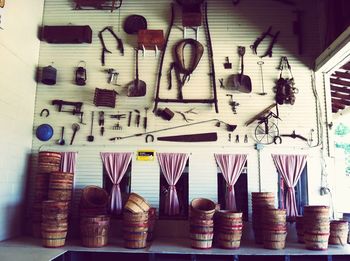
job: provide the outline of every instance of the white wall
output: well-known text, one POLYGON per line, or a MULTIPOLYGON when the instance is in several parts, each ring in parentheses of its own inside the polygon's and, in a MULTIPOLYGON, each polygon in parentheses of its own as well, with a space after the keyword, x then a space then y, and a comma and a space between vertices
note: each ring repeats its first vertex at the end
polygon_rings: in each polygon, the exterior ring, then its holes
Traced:
MULTIPOLYGON (((156 134, 158 136, 217 131, 219 138, 216 143, 192 144, 174 144, 156 141, 152 144, 146 144, 143 137, 121 140, 114 143, 107 139, 114 136, 123 136, 143 132, 142 128, 126 127, 127 120, 120 121, 124 129, 120 132, 111 129, 116 121, 109 118, 109 114, 124 113, 134 109, 139 109, 144 117, 144 106, 152 108, 157 76, 158 60, 150 53, 140 59, 140 78, 147 83, 147 96, 142 98, 128 98, 125 94, 125 87, 134 77, 134 50, 136 37, 128 35, 122 29, 123 20, 130 14, 141 14, 146 17, 149 29, 162 29, 166 31, 169 18, 169 1, 154 0, 145 2, 133 0, 125 1, 121 9, 119 25, 119 12, 111 13, 107 11, 75 11, 70 0, 46 0, 44 16, 43 20, 45 25, 65 25, 71 23, 77 25, 90 25, 93 31, 93 39, 92 44, 71 45, 55 45, 42 42, 39 63, 42 68, 53 62, 58 71, 58 83, 54 86, 39 84, 36 102, 34 128, 43 123, 49 123, 54 127, 55 133, 53 139, 47 142, 41 142, 34 137, 33 150, 34 154, 40 150, 68 150, 79 151, 76 178, 76 187, 80 188, 91 184, 102 185, 102 168, 99 151, 134 151, 150 148, 158 152, 167 151, 184 151, 192 153, 190 160, 190 198, 206 196, 216 201, 216 169, 213 152, 248 153, 248 179, 249 191, 277 191, 277 178, 270 153, 304 153, 309 155, 310 203, 316 203, 324 201, 318 196, 321 182, 321 158, 320 147, 310 149, 306 143, 300 140, 284 139, 283 144, 267 146, 261 152, 261 185, 259 179, 258 158, 254 138, 255 123, 245 128, 244 122, 274 102, 274 82, 279 74, 278 67, 281 56, 288 56, 299 92, 296 96, 296 102, 293 106, 287 105, 280 106, 280 115, 283 120, 278 123, 281 133, 287 134, 294 130, 298 133, 309 138, 311 129, 317 130, 316 104, 312 89, 310 68, 320 51, 319 37, 317 16, 312 7, 318 1, 303 1, 304 15, 304 53, 301 57, 297 52, 297 39, 292 30, 292 24, 296 18, 293 7, 273 1, 247 0, 234 7, 229 0, 208 1, 209 21, 213 43, 216 74, 217 78, 226 78, 230 75, 238 72, 239 59, 237 53, 237 45, 246 46, 245 73, 252 78, 253 90, 251 94, 234 93, 234 100, 240 103, 237 114, 233 114, 226 95, 229 91, 218 88, 219 109, 220 113, 216 114, 212 106, 187 104, 176 105, 170 104, 160 104, 161 108, 168 107, 175 111, 185 111, 194 106, 200 115, 190 115, 197 121, 214 118, 220 119, 239 126, 232 134, 232 142, 228 142, 228 134, 223 127, 217 128, 212 124, 205 124, 156 134), (54 144, 60 135, 60 126, 66 126, 65 139, 68 144, 72 135, 71 124, 78 121, 78 117, 65 113, 60 113, 50 104, 52 99, 61 99, 71 101, 83 101, 86 125, 82 125, 76 137, 74 146, 61 147, 54 144), (264 58, 264 76, 266 96, 256 94, 261 91, 261 80, 257 63, 260 59, 248 48, 271 24, 274 32, 280 30, 281 34, 273 50, 273 58, 264 58), (117 98, 117 105, 115 109, 95 107, 92 101, 95 87, 113 89, 107 82, 106 68, 115 68, 120 74, 118 80, 122 86, 116 88, 120 94, 117 98), (98 31, 108 25, 113 26, 116 34, 124 40, 125 56, 121 56, 115 48, 115 41, 106 35, 106 43, 113 53, 106 55, 106 66, 102 67, 100 62, 101 46, 97 35, 98 31), (103 137, 99 135, 95 117, 95 143, 87 143, 86 138, 90 130, 90 112, 104 110, 106 115, 105 127, 106 131, 103 137), (74 84, 74 71, 80 60, 87 61, 88 83, 85 87, 79 87, 74 84), (232 70, 224 70, 223 65, 225 56, 229 56, 233 66, 232 70), (39 112, 46 107, 50 109, 52 115, 48 118, 39 118, 39 112), (235 135, 240 135, 240 144, 234 143, 235 135), (248 143, 242 143, 245 133, 249 138, 248 143)), ((156 162, 137 162, 134 156, 132 174, 132 190, 145 196, 154 206, 158 206, 159 188, 159 168, 156 162)), ((203 58, 184 90, 184 97, 189 98, 207 98, 210 94, 209 70, 207 49, 205 47, 203 58)), ((174 44, 183 37, 178 27, 181 23, 180 9, 176 8, 177 15, 164 62, 161 97, 176 98, 176 87, 168 93, 166 77, 174 44)), ((184 124, 180 116, 176 115, 172 121, 166 122, 149 113, 149 131, 184 124)), ((206 45, 204 30, 200 28, 199 41, 206 45)), ((321 101, 324 94, 320 92, 321 101)))
POLYGON ((27 166, 32 145, 33 118, 36 88, 35 74, 38 60, 39 48, 40 43, 37 37, 38 26, 41 24, 44 0, 29 1, 23 0, 17 0, 15 1, 6 1, 3 18, 4 20, 4 29, 0 31, 0 87, 1 91, 0 100, 0 118, 1 122, 0 149, 0 239, 1 240, 20 234, 22 217, 22 211, 25 193, 27 166))

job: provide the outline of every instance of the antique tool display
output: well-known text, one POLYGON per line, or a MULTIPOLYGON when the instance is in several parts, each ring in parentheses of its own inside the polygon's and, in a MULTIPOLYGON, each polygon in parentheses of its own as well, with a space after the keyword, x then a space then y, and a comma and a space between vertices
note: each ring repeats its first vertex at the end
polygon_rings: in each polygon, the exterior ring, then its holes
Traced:
POLYGON ((124 31, 128 34, 137 34, 139 30, 143 30, 147 29, 147 21, 144 16, 138 15, 131 15, 126 18, 126 19, 123 26, 124 31))
POLYGON ((239 74, 235 74, 231 75, 228 79, 226 88, 230 90, 237 91, 245 93, 250 93, 252 90, 252 85, 250 77, 246 75, 244 75, 244 63, 245 47, 243 46, 238 46, 238 52, 241 62, 241 71, 239 74))
POLYGON ((128 96, 131 97, 138 97, 145 96, 146 94, 146 87, 147 87, 146 83, 142 80, 139 79, 139 66, 138 51, 140 50, 136 49, 135 48, 136 58, 136 65, 135 78, 132 82, 128 84, 128 96))
POLYGON ((97 106, 102 106, 106 107, 115 108, 116 98, 117 92, 113 90, 103 89, 95 88, 94 101, 94 105, 97 106))
POLYGON ((76 134, 80 129, 80 125, 76 123, 73 123, 72 126, 73 133, 70 143, 70 145, 74 145, 73 144, 76 134))
POLYGON ((92 111, 91 114, 91 121, 90 134, 91 135, 87 136, 87 141, 92 142, 94 141, 93 131, 94 117, 94 111, 92 111))
POLYGON ((280 31, 278 31, 274 34, 271 33, 272 29, 272 26, 270 26, 267 31, 262 34, 261 37, 258 37, 253 44, 253 45, 250 46, 254 53, 255 54, 257 54, 257 50, 262 41, 264 41, 267 36, 271 37, 272 39, 270 42, 268 49, 259 57, 262 58, 267 56, 272 57, 272 51, 275 44, 280 33, 280 31))
POLYGON ((210 132, 210 133, 190 134, 185 135, 165 136, 161 137, 157 137, 157 140, 161 141, 178 142, 204 142, 217 141, 217 133, 215 132, 210 132))
POLYGON ((262 95, 267 95, 267 94, 264 89, 264 84, 263 69, 262 67, 264 63, 261 59, 261 61, 258 61, 257 64, 258 64, 260 68, 261 82, 261 90, 262 88, 261 92, 260 92, 257 94, 264 96, 262 95))
POLYGON ((206 120, 193 123, 186 124, 162 129, 152 131, 130 135, 122 137, 120 136, 115 137, 108 139, 111 141, 119 140, 147 135, 154 133, 170 130, 187 127, 195 125, 197 125, 212 122, 216 122, 216 126, 219 127, 221 122, 227 126, 227 130, 233 131, 236 129, 237 125, 234 125, 226 123, 218 119, 209 119, 211 120, 206 120), (219 124, 219 125, 217 124, 218 122, 219 124))
POLYGON ((76 115, 80 116, 80 123, 82 124, 86 124, 84 123, 83 122, 83 117, 84 113, 82 110, 83 102, 73 102, 61 100, 52 100, 52 105, 54 105, 58 107, 58 111, 61 112, 67 112, 73 114, 71 115, 76 115), (73 109, 71 110, 62 110, 63 106, 73 106, 73 109))
POLYGON ((276 123, 270 120, 272 119, 281 120, 279 116, 278 106, 276 104, 276 114, 271 111, 266 109, 257 115, 256 115, 255 119, 259 122, 254 132, 256 141, 261 144, 271 144, 275 142, 276 137, 279 137, 279 129, 276 123))
MULTIPOLYGON (((207 41, 209 59, 210 61, 210 72, 211 84, 213 91, 213 98, 205 99, 187 99, 181 98, 182 94, 181 89, 177 99, 168 99, 160 98, 160 85, 162 74, 162 69, 164 58, 166 51, 167 45, 169 38, 174 22, 174 18, 175 14, 173 4, 172 7, 171 18, 166 37, 164 48, 160 58, 160 64, 158 74, 155 99, 155 104, 153 109, 153 113, 157 111, 158 105, 160 102, 171 103, 195 103, 214 104, 216 113, 218 113, 218 105, 216 85, 215 71, 214 64, 213 55, 213 51, 208 21, 207 8, 207 2, 204 8, 205 10, 204 21, 206 33, 205 33, 207 41)), ((188 72, 190 71, 185 71, 185 72, 181 80, 180 78, 180 83, 184 83, 188 78, 188 72)), ((182 46, 183 48, 183 44, 181 41, 181 45, 178 46, 178 53, 180 53, 182 46)), ((199 45, 193 42, 194 46, 198 46, 196 47, 200 49, 199 45)), ((199 58, 200 51, 196 57, 199 58)), ((199 60, 195 58, 194 61, 199 60)), ((195 65, 195 62, 191 63, 195 65)))
POLYGON ((108 53, 112 53, 112 52, 108 50, 105 44, 105 42, 103 38, 103 34, 106 30, 108 32, 116 39, 117 43, 117 48, 123 56, 124 54, 124 46, 122 41, 121 38, 118 37, 110 26, 108 26, 104 28, 98 33, 98 36, 102 46, 101 61, 103 67, 105 64, 105 54, 108 53))
POLYGON ((286 56, 282 56, 279 69, 280 69, 280 77, 277 81, 274 90, 276 94, 275 98, 277 103, 281 105, 284 104, 289 104, 293 105, 295 102, 296 97, 295 96, 298 92, 299 90, 293 85, 295 84, 293 75, 291 69, 291 67, 286 56), (288 72, 288 76, 283 76, 284 72, 288 72))
POLYGON ((63 145, 61 146, 65 145, 64 135, 64 131, 65 127, 63 125, 61 128, 61 136, 59 140, 57 140, 57 144, 59 145, 63 145))

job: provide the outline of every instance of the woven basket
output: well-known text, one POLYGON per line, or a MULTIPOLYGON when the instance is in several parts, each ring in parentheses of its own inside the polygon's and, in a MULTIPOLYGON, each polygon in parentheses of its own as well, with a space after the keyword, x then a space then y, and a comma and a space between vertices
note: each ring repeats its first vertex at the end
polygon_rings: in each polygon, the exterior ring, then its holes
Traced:
POLYGON ((83 189, 80 204, 80 208, 106 208, 108 203, 108 193, 103 189, 97 186, 88 186, 83 189))
POLYGON ((148 202, 142 197, 139 195, 135 193, 131 193, 124 207, 126 209, 133 213, 137 213, 148 212, 150 208, 150 206, 148 202))
POLYGON ((196 219, 203 219, 208 220, 213 219, 214 214, 216 209, 216 204, 212 201, 208 199, 202 198, 196 198, 198 199, 194 199, 191 201, 191 205, 190 214, 191 218, 196 219))

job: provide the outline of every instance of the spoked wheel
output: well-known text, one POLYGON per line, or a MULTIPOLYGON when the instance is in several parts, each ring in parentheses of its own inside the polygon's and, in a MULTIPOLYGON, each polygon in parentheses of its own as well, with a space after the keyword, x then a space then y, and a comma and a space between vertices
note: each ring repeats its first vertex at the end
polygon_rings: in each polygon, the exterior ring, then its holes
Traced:
POLYGON ((277 136, 279 136, 279 130, 276 124, 272 122, 268 122, 267 124, 264 122, 260 122, 262 123, 259 123, 255 130, 255 138, 258 143, 265 144, 270 144, 274 142, 274 138, 277 136))

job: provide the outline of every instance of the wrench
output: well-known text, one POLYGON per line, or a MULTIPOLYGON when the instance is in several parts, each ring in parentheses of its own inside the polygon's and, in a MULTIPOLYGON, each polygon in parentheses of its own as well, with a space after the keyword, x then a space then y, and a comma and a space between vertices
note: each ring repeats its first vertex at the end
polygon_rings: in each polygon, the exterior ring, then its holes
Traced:
POLYGON ((70 144, 71 145, 73 144, 76 133, 76 132, 80 130, 80 125, 76 123, 73 123, 72 125, 73 133, 70 144))

